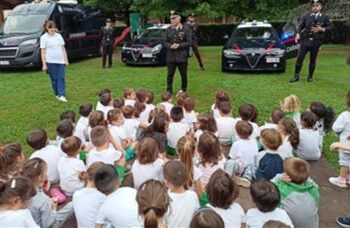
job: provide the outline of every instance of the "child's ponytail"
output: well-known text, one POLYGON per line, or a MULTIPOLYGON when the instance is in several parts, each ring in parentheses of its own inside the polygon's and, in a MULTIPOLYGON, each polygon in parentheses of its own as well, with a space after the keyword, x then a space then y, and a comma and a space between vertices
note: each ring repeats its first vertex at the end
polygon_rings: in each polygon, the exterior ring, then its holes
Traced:
POLYGON ((151 207, 145 215, 144 218, 144 227, 147 228, 157 228, 158 226, 158 220, 154 209, 152 208, 151 207))
POLYGON ((31 180, 23 176, 19 176, 19 177, 12 178, 6 182, 0 183, 0 204, 6 204, 10 203, 10 200, 15 197, 19 197, 22 201, 22 202, 26 202, 36 194, 36 192, 32 183, 31 180))
POLYGON ((294 120, 286 117, 282 119, 281 118, 280 122, 284 128, 285 134, 289 136, 289 140, 293 148, 293 149, 297 149, 297 148, 299 144, 300 139, 299 138, 299 130, 294 120))
POLYGON ((195 142, 192 138, 185 136, 184 136, 179 139, 177 146, 177 150, 180 160, 184 163, 187 170, 187 181, 185 186, 187 189, 192 186, 194 174, 193 163, 193 158, 195 151, 195 142))
POLYGON ((332 126, 336 116, 334 111, 333 108, 329 107, 324 110, 326 110, 326 114, 324 118, 324 130, 327 134, 332 128, 332 126))

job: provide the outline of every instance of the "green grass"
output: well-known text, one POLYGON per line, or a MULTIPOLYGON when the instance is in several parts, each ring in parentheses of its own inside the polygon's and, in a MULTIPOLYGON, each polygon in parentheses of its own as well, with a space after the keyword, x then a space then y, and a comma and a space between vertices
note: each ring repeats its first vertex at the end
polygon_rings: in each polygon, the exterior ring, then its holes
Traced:
MULTIPOLYGON (((47 130, 51 138, 55 138, 55 127, 59 120, 60 113, 69 109, 77 111, 80 104, 90 102, 96 104, 98 91, 103 88, 110 88, 113 92, 114 97, 120 97, 124 87, 143 88, 151 90, 156 94, 156 102, 158 102, 161 92, 165 90, 166 74, 166 67, 129 67, 122 64, 119 57, 115 57, 115 67, 111 69, 101 70, 99 59, 90 59, 73 63, 67 68, 66 75, 67 97, 69 101, 67 104, 58 102, 53 96, 48 75, 42 72, 35 71, 11 72, 0 72, 0 144, 12 141, 17 141, 23 144, 27 156, 33 151, 26 145, 26 136, 31 129, 41 127, 47 130)), ((291 94, 295 94, 299 96, 302 102, 302 109, 306 109, 308 104, 313 101, 321 101, 330 106, 338 113, 346 109, 344 95, 349 88, 350 67, 345 64, 346 55, 344 49, 350 49, 344 46, 330 45, 323 47, 327 54, 321 54, 318 59, 318 65, 315 75, 315 81, 311 84, 306 83, 306 77, 308 65, 308 60, 306 60, 302 74, 302 82, 294 84, 287 83, 294 70, 295 59, 289 60, 286 74, 231 74, 221 73, 221 47, 202 47, 201 50, 206 67, 206 71, 200 72, 194 58, 190 58, 189 71, 189 93, 196 101, 196 109, 200 112, 209 111, 214 99, 215 90, 226 89, 232 97, 233 113, 237 117, 237 108, 244 103, 253 103, 259 108, 259 123, 267 122, 271 110, 278 108, 280 99, 291 94)), ((329 144, 337 139, 332 132, 325 140, 325 155, 335 170, 337 167, 337 154, 329 151, 329 144)), ((178 74, 175 78, 174 91, 179 88, 180 80, 178 74)))

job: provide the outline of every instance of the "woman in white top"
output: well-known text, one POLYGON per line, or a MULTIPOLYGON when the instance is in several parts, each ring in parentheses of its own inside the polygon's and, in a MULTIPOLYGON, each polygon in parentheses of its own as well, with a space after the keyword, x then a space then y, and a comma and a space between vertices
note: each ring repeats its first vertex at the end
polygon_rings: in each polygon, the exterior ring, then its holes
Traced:
POLYGON ((67 102, 65 88, 65 66, 68 65, 68 60, 66 50, 64 46, 65 44, 64 40, 61 35, 57 32, 57 28, 55 22, 51 21, 46 21, 44 25, 45 34, 41 36, 40 41, 41 54, 42 64, 42 70, 47 72, 50 76, 51 81, 53 90, 55 95, 57 99, 63 102, 67 102))

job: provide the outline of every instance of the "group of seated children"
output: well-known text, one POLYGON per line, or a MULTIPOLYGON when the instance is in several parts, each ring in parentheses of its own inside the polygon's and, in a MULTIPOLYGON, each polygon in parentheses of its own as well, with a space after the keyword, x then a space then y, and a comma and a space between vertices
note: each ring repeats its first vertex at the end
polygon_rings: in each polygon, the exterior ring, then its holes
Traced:
MULTIPOLYGON (((59 123, 56 129, 57 139, 50 141, 44 128, 34 129, 27 135, 27 142, 34 150, 29 159, 25 160, 21 145, 17 143, 9 143, 0 147, 0 227, 59 227, 74 215, 79 227, 189 227, 193 228, 210 227, 277 227, 319 227, 318 212, 320 199, 318 186, 309 176, 310 170, 308 162, 320 160, 324 136, 332 129, 340 135, 340 143, 332 144, 332 149, 340 150, 340 177, 330 179, 331 183, 344 188, 349 183, 350 141, 350 111, 343 112, 334 123, 335 113, 320 102, 312 102, 305 112, 300 113, 301 105, 298 96, 292 95, 282 100, 279 109, 273 110, 268 122, 259 127, 257 123, 258 108, 251 104, 242 104, 238 110, 239 117, 233 117, 230 97, 225 91, 218 91, 210 113, 195 113, 195 101, 184 92, 178 95, 175 105, 172 101, 172 95, 166 91, 161 97, 161 103, 153 105, 154 95, 151 91, 126 89, 122 99, 113 99, 111 90, 105 89, 100 92, 95 111, 90 103, 79 107, 80 118, 77 123, 74 111, 67 111, 61 114, 59 123), (246 211, 235 201, 239 195, 239 186, 250 188, 251 197, 256 207, 246 211)), ((350 92, 346 98, 350 109, 350 92)))

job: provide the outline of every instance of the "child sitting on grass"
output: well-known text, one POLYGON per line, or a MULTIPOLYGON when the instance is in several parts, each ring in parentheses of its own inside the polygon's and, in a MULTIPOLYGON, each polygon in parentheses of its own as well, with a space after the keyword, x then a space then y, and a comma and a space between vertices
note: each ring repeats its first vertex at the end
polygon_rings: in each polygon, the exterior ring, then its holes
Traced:
POLYGON ((293 119, 296 123, 299 128, 301 126, 300 111, 301 103, 299 98, 295 95, 290 95, 282 100, 280 103, 280 107, 287 117, 293 119))
POLYGON ((317 119, 315 118, 317 118, 315 114, 311 112, 304 112, 301 116, 301 123, 302 127, 299 129, 300 137, 300 141, 298 147, 296 151, 296 154, 298 157, 308 161, 316 161, 320 159, 321 157, 321 151, 319 141, 320 140, 318 131, 316 129, 315 131, 315 126, 317 119))
POLYGON ((230 103, 230 99, 229 95, 226 91, 220 90, 218 90, 215 95, 215 101, 214 103, 211 107, 211 113, 215 119, 220 117, 219 106, 221 102, 226 102, 230 103))
POLYGON ((105 93, 100 94, 99 99, 99 104, 96 108, 96 111, 100 111, 103 112, 105 117, 107 116, 109 110, 113 109, 112 103, 113 101, 112 94, 110 93, 105 92, 105 93))
POLYGON ((169 92, 168 91, 164 92, 161 96, 161 101, 163 101, 159 104, 163 106, 167 114, 170 116, 171 109, 172 109, 174 105, 172 103, 172 94, 169 92))
POLYGON ((278 129, 278 124, 281 119, 285 117, 285 116, 284 112, 278 109, 274 110, 273 110, 270 117, 269 122, 259 127, 259 132, 260 132, 265 129, 269 128, 278 129))
POLYGON ((22 148, 21 144, 17 143, 10 143, 3 146, 0 146, 0 182, 5 182, 9 179, 17 175, 20 169, 23 162, 25 161, 25 157, 22 148))
POLYGON ((124 90, 124 94, 123 96, 124 100, 124 104, 125 106, 129 106, 133 107, 135 105, 136 99, 136 93, 134 89, 132 88, 127 88, 125 89, 124 90))
MULTIPOLYGON (((250 104, 244 104, 239 107, 239 116, 241 117, 235 118, 236 122, 235 124, 239 121, 248 121, 253 127, 253 129, 252 138, 257 139, 259 136, 259 127, 256 123, 257 114, 257 109, 254 105, 250 104)), ((235 138, 232 140, 234 141, 240 138, 238 136, 235 132, 235 138)), ((235 130, 235 125, 234 128, 235 130)))
POLYGON ((206 191, 208 195, 209 203, 207 206, 211 208, 220 215, 224 222, 226 227, 241 227, 244 222, 245 213, 242 207, 238 203, 234 202, 237 198, 239 194, 239 189, 238 185, 234 182, 232 178, 222 170, 219 169, 213 173, 206 188, 206 191))
POLYGON ((279 221, 287 225, 288 225, 292 228, 294 227, 292 222, 285 210, 278 208, 280 201, 280 195, 278 189, 274 185, 274 184, 269 181, 262 179, 257 179, 252 182, 250 189, 250 194, 253 202, 256 206, 256 208, 249 209, 246 214, 246 227, 261 227, 268 221, 272 220, 279 221))
POLYGON ((188 97, 184 100, 183 104, 184 116, 183 121, 188 124, 191 129, 194 129, 195 124, 197 121, 197 115, 195 111, 194 112, 195 106, 195 102, 192 98, 188 97))
POLYGON ((171 210, 169 212, 165 217, 165 221, 168 227, 188 227, 195 212, 200 207, 198 199, 196 193, 190 190, 186 190, 185 186, 187 179, 187 171, 185 165, 180 161, 173 160, 168 162, 164 165, 163 172, 166 186, 169 188, 168 193, 171 200, 170 205, 171 210), (186 207, 183 206, 186 205, 186 207))
POLYGON ((125 130, 123 126, 124 122, 124 117, 122 111, 119 109, 113 109, 109 111, 107 115, 107 119, 109 123, 109 129, 111 136, 117 144, 121 145, 124 149, 126 149, 130 146, 131 146, 133 142, 130 138, 127 138, 125 130))
POLYGON ((282 145, 279 147, 278 152, 284 160, 285 159, 290 157, 294 157, 293 152, 296 151, 299 144, 300 139, 299 136, 299 130, 294 120, 287 117, 285 117, 279 121, 278 126, 278 130, 281 135, 282 139, 282 145))
POLYGON ((318 185, 309 177, 309 165, 306 161, 299 158, 289 158, 284 161, 284 174, 278 174, 275 178, 271 180, 277 187, 279 190, 281 198, 280 207, 285 210, 291 219, 295 227, 306 227, 315 228, 319 227, 318 208, 319 208, 320 198, 318 185))
POLYGON ((230 146, 232 143, 231 139, 235 132, 234 130, 235 120, 232 116, 232 111, 231 104, 228 102, 220 102, 218 108, 220 116, 214 120, 216 120, 216 122, 218 130, 218 136, 220 144, 226 146, 230 146))
POLYGON ((89 117, 90 113, 93 111, 93 108, 91 104, 84 104, 79 107, 79 111, 80 117, 76 125, 74 135, 80 138, 81 139, 83 144, 84 144, 89 140, 88 135, 89 117))

